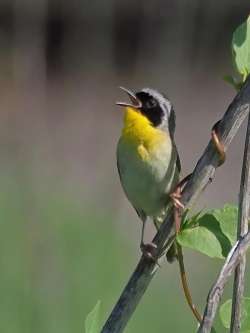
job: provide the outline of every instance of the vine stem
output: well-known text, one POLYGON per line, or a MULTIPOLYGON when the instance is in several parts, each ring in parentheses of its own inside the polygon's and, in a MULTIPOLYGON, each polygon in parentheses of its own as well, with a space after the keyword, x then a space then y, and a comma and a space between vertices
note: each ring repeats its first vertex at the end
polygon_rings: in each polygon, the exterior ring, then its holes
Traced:
POLYGON ((202 318, 199 312, 193 302, 190 290, 188 285, 186 272, 185 269, 183 255, 182 246, 177 243, 177 252, 181 279, 183 291, 188 304, 192 312, 199 323, 201 323, 202 319, 202 318))
MULTIPOLYGON (((178 242, 177 238, 174 244, 175 244, 177 252, 177 258, 179 266, 180 275, 183 292, 188 305, 191 310, 191 311, 198 322, 201 323, 202 319, 202 318, 194 303, 193 302, 191 292, 189 287, 188 282, 187 276, 184 263, 184 258, 183 254, 182 247, 178 242)), ((181 207, 175 206, 174 209, 174 218, 176 237, 177 237, 180 231, 181 224, 182 218, 182 211, 181 207)), ((177 188, 174 193, 180 195, 181 195, 181 191, 182 183, 185 184, 187 181, 191 176, 192 175, 188 175, 188 176, 184 178, 180 184, 177 187, 177 188)))

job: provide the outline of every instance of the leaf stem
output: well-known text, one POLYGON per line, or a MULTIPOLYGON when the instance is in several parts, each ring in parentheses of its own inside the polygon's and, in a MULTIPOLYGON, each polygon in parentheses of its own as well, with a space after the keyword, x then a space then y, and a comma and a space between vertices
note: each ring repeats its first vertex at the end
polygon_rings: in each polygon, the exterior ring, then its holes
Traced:
POLYGON ((187 278, 187 277, 184 264, 183 253, 181 245, 176 242, 177 248, 178 264, 179 262, 180 275, 183 289, 186 300, 192 312, 199 323, 202 321, 202 318, 196 307, 193 302, 190 290, 188 285, 187 278))

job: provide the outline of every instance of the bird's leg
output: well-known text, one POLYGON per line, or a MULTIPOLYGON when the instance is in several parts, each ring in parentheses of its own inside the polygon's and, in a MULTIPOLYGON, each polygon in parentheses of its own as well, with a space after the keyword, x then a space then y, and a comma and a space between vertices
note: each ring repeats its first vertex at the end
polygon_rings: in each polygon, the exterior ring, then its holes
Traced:
POLYGON ((181 195, 183 188, 187 182, 188 182, 192 175, 193 174, 189 174, 179 182, 174 191, 170 194, 170 198, 172 199, 174 206, 174 220, 175 224, 176 234, 178 233, 180 229, 181 221, 182 210, 185 208, 183 204, 181 203, 180 198, 181 200, 181 195))
POLYGON ((142 224, 143 222, 141 233, 141 237, 140 248, 142 252, 143 255, 147 258, 153 261, 157 262, 156 252, 157 246, 153 243, 144 243, 144 237, 145 229, 146 219, 143 219, 142 224))

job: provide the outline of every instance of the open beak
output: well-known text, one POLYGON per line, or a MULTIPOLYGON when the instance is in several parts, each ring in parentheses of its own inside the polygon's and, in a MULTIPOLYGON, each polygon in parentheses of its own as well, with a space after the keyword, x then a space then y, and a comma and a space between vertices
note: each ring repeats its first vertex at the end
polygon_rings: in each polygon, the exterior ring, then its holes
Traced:
POLYGON ((133 92, 123 87, 118 87, 125 92, 126 92, 129 97, 131 101, 131 103, 123 102, 116 102, 116 105, 127 107, 131 107, 136 109, 140 109, 142 107, 142 103, 141 102, 133 92))

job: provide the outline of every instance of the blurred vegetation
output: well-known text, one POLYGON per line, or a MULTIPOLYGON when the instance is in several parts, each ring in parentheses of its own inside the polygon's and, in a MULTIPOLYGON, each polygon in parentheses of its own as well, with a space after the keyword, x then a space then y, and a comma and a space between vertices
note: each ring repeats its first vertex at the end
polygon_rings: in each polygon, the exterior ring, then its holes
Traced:
POLYGON ((5 181, 5 187, 1 190, 0 205, 0 219, 1 223, 0 246, 0 265, 1 269, 0 280, 1 297, 0 308, 0 330, 6 332, 83 332, 84 326, 84 318, 89 309, 99 296, 109 304, 114 296, 114 290, 118 287, 127 265, 126 257, 121 261, 119 257, 121 247, 121 243, 114 233, 110 236, 112 221, 106 216, 87 214, 71 200, 58 193, 38 194, 35 200, 31 200, 29 191, 18 188, 12 180, 5 181))
MULTIPOLYGON (((29 189, 17 185, 13 178, 1 179, 2 189, 0 199, 0 219, 1 223, 0 244, 0 292, 1 296, 0 307, 0 332, 61 332, 84 332, 84 319, 98 299, 102 299, 101 316, 103 322, 124 286, 139 256, 139 252, 131 249, 117 229, 113 214, 103 214, 99 212, 87 211, 86 207, 79 205, 64 193, 36 193, 35 198, 29 189)), ((178 275, 178 268, 176 264, 170 265, 165 264, 154 280, 141 303, 128 327, 126 332, 160 332, 168 327, 169 331, 182 332, 192 332, 195 328, 195 322, 184 301, 178 275)), ((219 268, 221 261, 215 263, 198 255, 194 257, 187 254, 187 270, 193 264, 190 275, 195 298, 203 307, 207 291, 219 268)))

